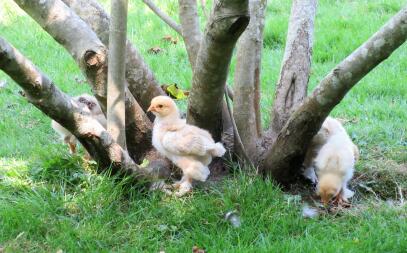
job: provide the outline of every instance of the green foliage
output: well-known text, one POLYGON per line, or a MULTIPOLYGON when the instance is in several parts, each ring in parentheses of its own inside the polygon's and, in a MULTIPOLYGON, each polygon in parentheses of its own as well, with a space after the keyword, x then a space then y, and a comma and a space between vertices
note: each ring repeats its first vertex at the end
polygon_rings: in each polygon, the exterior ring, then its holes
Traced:
MULTIPOLYGON (((0 245, 7 252, 54 252, 61 248, 64 252, 158 252, 161 248, 167 252, 189 252, 194 245, 206 248, 209 252, 404 252, 407 247, 406 209, 374 199, 372 194, 357 185, 362 182, 382 198, 398 200, 396 188, 406 189, 406 166, 407 158, 406 125, 407 91, 405 71, 407 67, 407 45, 404 45, 356 86, 333 112, 334 116, 349 120, 345 126, 361 150, 361 160, 357 166, 359 179, 352 181, 358 193, 353 208, 338 215, 323 215, 316 219, 307 220, 301 217, 302 201, 290 198, 272 183, 251 177, 235 168, 235 174, 219 184, 199 188, 190 196, 180 199, 157 193, 141 193, 120 180, 97 174, 94 167, 83 162, 80 156, 68 156, 67 149, 50 127, 50 120, 18 94, 19 88, 1 72, 0 80, 7 79, 8 85, 0 90, 0 245), (243 225, 236 229, 222 218, 229 210, 239 210, 243 225)), ((402 0, 370 0, 352 1, 320 0, 316 21, 310 91, 340 61, 356 48, 403 6, 402 0)), ((77 66, 66 51, 54 41, 34 22, 16 7, 11 0, 0 2, 0 34, 26 55, 64 91, 74 96, 89 90, 77 66)), ((182 90, 189 90, 192 75, 182 40, 140 1, 130 1, 128 35, 155 73, 160 83, 177 83, 182 90), (147 49, 157 45, 164 50, 158 55, 148 54, 147 49), (176 45, 163 41, 162 37, 168 34, 180 41, 176 45)), ((264 127, 269 123, 269 109, 272 104, 274 89, 283 53, 291 1, 278 0, 268 3, 262 71, 262 106, 264 127)), ((177 1, 156 1, 164 10, 177 20, 177 1)), ((185 100, 179 104, 185 109, 185 100)), ((233 81, 233 70, 229 78, 233 81)))

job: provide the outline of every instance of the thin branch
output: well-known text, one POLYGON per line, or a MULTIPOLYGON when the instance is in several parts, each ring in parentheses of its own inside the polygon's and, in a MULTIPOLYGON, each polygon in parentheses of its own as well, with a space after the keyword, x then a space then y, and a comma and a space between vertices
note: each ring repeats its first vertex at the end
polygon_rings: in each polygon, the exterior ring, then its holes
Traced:
MULTIPOLYGON (((263 43, 263 34, 265 17, 265 13, 267 2, 263 0, 249 0, 250 17, 250 21, 248 26, 245 31, 239 39, 237 46, 237 57, 235 70, 234 87, 233 85, 235 97, 233 105, 234 117, 236 121, 237 128, 240 134, 248 156, 253 160, 258 156, 257 144, 262 132, 261 126, 260 105, 260 80, 261 58, 263 43)), ((239 154, 242 150, 237 149, 235 153, 239 154)))
POLYGON ((109 64, 108 73, 107 96, 107 127, 108 131, 116 142, 123 148, 126 148, 125 119, 125 93, 126 89, 125 72, 126 37, 127 29, 127 20, 128 0, 112 0, 110 5, 115 7, 111 9, 111 15, 112 19, 110 23, 109 36, 109 64))
POLYGON ((247 0, 218 0, 214 2, 214 8, 208 21, 203 38, 201 42, 199 51, 193 74, 192 89, 189 98, 187 118, 188 122, 208 130, 212 135, 216 141, 220 141, 222 129, 222 104, 225 84, 234 47, 238 38, 247 26, 249 20, 247 0))
POLYGON ((202 35, 200 30, 199 19, 198 13, 197 0, 178 0, 179 6, 179 17, 181 25, 182 31, 182 36, 185 43, 186 48, 188 56, 192 70, 194 70, 198 53, 200 46, 202 35))
POLYGON ((407 40, 407 6, 389 20, 383 27, 350 55, 340 63, 324 78, 313 92, 291 116, 279 134, 274 144, 266 153, 265 159, 262 168, 265 173, 272 175, 274 179, 283 183, 289 181, 299 171, 307 149, 313 137, 320 128, 325 119, 335 106, 339 103, 352 87, 356 85, 361 79, 387 58, 400 46, 407 40))
POLYGON ((296 109, 306 96, 311 67, 311 60, 313 39, 314 21, 316 13, 317 0, 294 0, 292 3, 291 13, 289 22, 286 46, 283 60, 277 85, 271 116, 271 130, 273 135, 277 135, 285 124, 294 109, 296 109))
POLYGON ((179 34, 182 36, 182 30, 180 25, 175 22, 172 18, 165 13, 157 6, 150 0, 143 0, 144 3, 159 17, 174 30, 179 34))
MULTIPOLYGON (((92 29, 67 6, 61 0, 38 0, 34 1, 16 0, 14 1, 35 20, 48 33, 68 51, 76 61, 92 86, 92 90, 101 105, 104 112, 106 112, 107 94, 107 49, 92 29)), ((126 129, 131 131, 134 135, 126 135, 128 144, 137 147, 131 155, 136 161, 140 160, 146 152, 152 148, 150 138, 152 126, 151 122, 136 101, 130 92, 126 89, 126 129)))
POLYGON ((254 165, 252 161, 248 155, 245 148, 243 143, 236 125, 235 119, 234 119, 228 95, 226 94, 227 92, 225 87, 225 98, 228 112, 232 123, 234 135, 235 137, 235 145, 237 141, 237 143, 241 152, 243 155, 245 162, 246 162, 251 166, 254 168, 254 165))
POLYGON ((234 99, 234 93, 231 87, 227 84, 225 85, 226 87, 226 93, 232 102, 234 99))
MULTIPOLYGON (((126 79, 128 83, 128 88, 145 112, 150 104, 151 99, 156 96, 164 94, 157 81, 154 74, 146 63, 141 55, 129 40, 127 40, 126 51, 126 79)), ((101 5, 95 0, 63 0, 63 2, 73 10, 82 20, 86 22, 91 29, 96 33, 104 45, 109 45, 109 28, 110 18, 101 5)))
POLYGON ((120 173, 131 177, 135 179, 146 178, 150 178, 160 176, 151 168, 141 168, 131 159, 126 150, 124 150, 113 140, 109 134, 98 121, 91 116, 86 114, 78 104, 74 102, 69 96, 59 90, 49 78, 40 72, 36 66, 35 66, 16 49, 6 42, 4 39, 0 38, 0 68, 14 80, 17 84, 23 88, 27 100, 47 115, 56 121, 75 135, 82 144, 103 169, 111 169, 113 173, 120 173))

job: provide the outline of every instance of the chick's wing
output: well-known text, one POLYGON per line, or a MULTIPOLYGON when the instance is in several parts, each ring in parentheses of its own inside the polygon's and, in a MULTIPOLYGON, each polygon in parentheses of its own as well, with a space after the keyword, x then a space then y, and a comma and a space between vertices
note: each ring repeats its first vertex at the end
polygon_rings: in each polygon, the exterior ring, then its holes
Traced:
POLYGON ((204 156, 207 152, 207 136, 203 135, 198 131, 194 131, 194 129, 186 128, 178 131, 169 131, 163 136, 162 143, 163 146, 167 151, 176 155, 184 156, 191 155, 200 156, 204 156))

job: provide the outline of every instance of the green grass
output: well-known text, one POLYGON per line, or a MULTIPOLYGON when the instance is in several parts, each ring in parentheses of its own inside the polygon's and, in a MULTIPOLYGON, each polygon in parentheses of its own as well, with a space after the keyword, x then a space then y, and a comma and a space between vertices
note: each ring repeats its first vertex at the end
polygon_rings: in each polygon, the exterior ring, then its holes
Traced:
MULTIPOLYGON (((353 207, 336 215, 323 214, 316 219, 303 219, 301 215, 302 201, 283 192, 270 182, 258 179, 234 166, 234 173, 222 182, 197 189, 191 196, 179 199, 158 193, 142 192, 108 176, 95 174, 94 165, 83 163, 79 156, 71 157, 49 125, 51 121, 19 95, 19 87, 1 72, 0 79, 9 81, 7 87, 0 90, 0 247, 5 247, 5 252, 55 252, 60 249, 66 252, 158 252, 161 248, 167 252, 189 252, 194 245, 204 247, 210 252, 404 252, 407 248, 407 206, 398 206, 397 187, 407 193, 407 141, 406 137, 407 115, 407 43, 361 81, 332 112, 334 116, 350 120, 345 126, 361 151, 361 160, 356 167, 361 178, 352 182, 358 193, 353 207), (228 210, 239 210, 243 225, 236 230, 222 218, 228 210), (357 185, 360 181, 382 198, 396 200, 396 206, 377 198, 357 185)), ((317 13, 310 90, 339 62, 368 38, 407 2, 398 0, 320 0, 317 13)), ((84 79, 69 54, 9 0, 0 2, 0 34, 28 57, 64 91, 72 95, 89 92, 89 87, 77 81, 84 79)), ((167 34, 180 38, 147 9, 140 1, 130 1, 128 35, 141 52, 161 83, 177 83, 183 88, 190 88, 191 73, 183 43, 171 46, 160 39, 167 34), (147 54, 147 49, 157 45, 164 49, 163 53, 156 55, 147 54)), ((262 92, 263 124, 267 126, 269 119, 269 111, 284 49, 290 1, 268 1, 262 71, 262 92)), ((177 21, 177 1, 171 0, 159 5, 177 21)), ((231 81, 235 63, 232 61, 231 81)))

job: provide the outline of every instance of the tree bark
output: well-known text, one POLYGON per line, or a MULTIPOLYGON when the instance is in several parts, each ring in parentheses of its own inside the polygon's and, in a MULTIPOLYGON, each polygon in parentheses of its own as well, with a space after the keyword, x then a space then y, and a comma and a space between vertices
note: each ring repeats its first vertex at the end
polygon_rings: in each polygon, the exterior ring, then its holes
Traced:
POLYGON ((120 147, 98 121, 86 113, 67 95, 60 91, 50 79, 44 75, 27 59, 23 55, 0 37, 0 68, 14 80, 17 84, 23 88, 27 100, 47 115, 59 123, 75 135, 81 143, 98 163, 100 169, 111 169, 113 174, 118 173, 129 176, 136 179, 144 178, 149 179, 160 177, 168 177, 168 175, 154 169, 152 167, 144 168, 139 167, 129 156, 127 152, 120 147))
MULTIPOLYGON (((134 47, 130 41, 127 41, 126 50, 126 79, 128 82, 128 88, 145 112, 150 104, 151 99, 159 95, 164 95, 164 93, 160 87, 152 71, 144 61, 138 50, 134 47)), ((104 45, 108 45, 109 37, 109 26, 110 20, 108 15, 96 0, 61 0, 65 3, 82 19, 94 30, 104 45)))
POLYGON ((279 78, 277 85, 271 119, 272 134, 277 135, 287 121, 293 110, 295 110, 307 95, 307 90, 311 67, 311 62, 313 38, 314 22, 317 4, 317 0, 293 0, 292 5, 285 51, 279 78))
POLYGON ((401 45, 407 40, 407 7, 405 7, 385 24, 381 29, 339 64, 324 78, 313 92, 291 116, 279 134, 274 144, 267 152, 262 167, 263 171, 268 174, 281 183, 287 183, 298 173, 302 163, 309 144, 312 138, 320 128, 324 120, 335 106, 339 103, 350 89, 361 79, 380 63, 386 59, 401 45))
MULTIPOLYGON (((257 143, 262 132, 260 110, 260 81, 261 55, 263 44, 263 38, 264 18, 267 2, 264 0, 249 0, 250 17, 250 21, 248 26, 238 41, 237 50, 237 62, 235 70, 234 94, 233 113, 236 123, 237 128, 248 157, 253 161, 256 160, 257 153, 257 143)), ((237 148, 236 152, 240 157, 244 157, 243 150, 237 148)))
POLYGON ((195 65, 197 56, 199 49, 202 35, 200 29, 198 11, 197 0, 179 0, 179 17, 181 25, 182 30, 182 34, 186 49, 192 69, 193 71, 195 65))
POLYGON ((238 38, 246 27, 249 21, 247 0, 217 0, 214 3, 210 19, 208 21, 200 47, 193 75, 192 88, 189 98, 187 117, 188 122, 202 128, 209 130, 216 141, 220 141, 222 129, 222 104, 225 84, 234 46, 238 38))
POLYGON ((157 6, 150 0, 143 0, 144 3, 162 20, 174 30, 179 34, 182 35, 182 33, 181 26, 178 24, 170 17, 165 13, 157 6))
MULTIPOLYGON (((103 111, 106 112, 107 94, 107 61, 106 57, 107 49, 85 22, 78 17, 69 7, 59 0, 39 0, 33 1, 15 0, 15 2, 49 33, 54 39, 67 49, 76 61, 86 76, 93 91, 101 106, 103 111)), ((151 149, 151 123, 144 112, 134 99, 130 92, 126 92, 126 129, 135 134, 126 136, 133 139, 127 141, 139 148, 133 150, 137 153, 131 153, 132 158, 138 161, 143 158, 145 151, 151 149), (133 126, 132 130, 128 129, 133 126)))
POLYGON ((107 129, 113 138, 122 148, 126 149, 125 118, 125 93, 126 89, 125 78, 125 53, 127 26, 127 12, 128 4, 127 0, 111 0, 111 14, 112 20, 110 24, 109 45, 109 61, 108 76, 107 99, 107 129))

